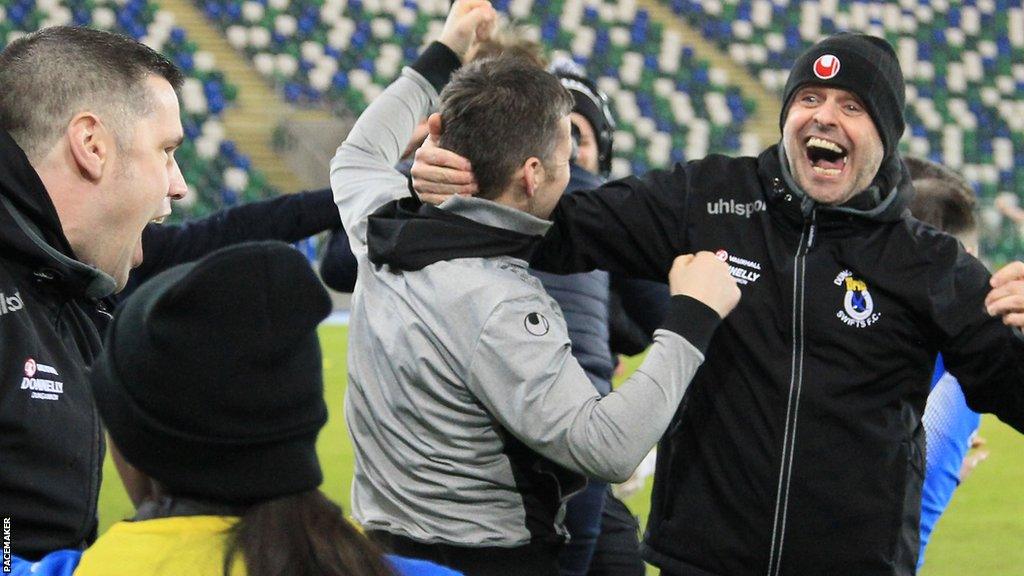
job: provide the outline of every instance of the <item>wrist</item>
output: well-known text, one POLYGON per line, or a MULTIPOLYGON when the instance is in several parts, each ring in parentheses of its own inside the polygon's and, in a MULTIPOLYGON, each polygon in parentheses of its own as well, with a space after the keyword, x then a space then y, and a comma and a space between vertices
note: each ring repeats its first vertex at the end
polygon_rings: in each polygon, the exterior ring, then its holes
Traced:
POLYGON ((439 92, 444 88, 453 73, 460 68, 462 63, 460 57, 452 48, 440 41, 435 41, 429 45, 410 67, 419 73, 439 92))

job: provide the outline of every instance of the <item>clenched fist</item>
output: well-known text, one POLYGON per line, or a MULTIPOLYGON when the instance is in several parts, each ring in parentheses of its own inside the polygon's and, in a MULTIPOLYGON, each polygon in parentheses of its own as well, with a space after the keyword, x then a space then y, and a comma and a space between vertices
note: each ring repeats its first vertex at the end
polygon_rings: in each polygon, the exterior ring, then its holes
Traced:
POLYGON ((693 255, 683 255, 676 258, 669 273, 669 287, 672 295, 686 295, 698 300, 714 310, 721 318, 725 318, 738 304, 741 294, 736 282, 730 274, 728 265, 720 260, 711 252, 703 251, 693 255))

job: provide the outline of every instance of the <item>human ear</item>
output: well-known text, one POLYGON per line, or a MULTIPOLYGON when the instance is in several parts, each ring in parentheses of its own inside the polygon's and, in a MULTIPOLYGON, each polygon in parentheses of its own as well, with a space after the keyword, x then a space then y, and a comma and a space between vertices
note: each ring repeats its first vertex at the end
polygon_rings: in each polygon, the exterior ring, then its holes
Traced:
POLYGON ((104 124, 93 113, 83 112, 75 116, 70 122, 67 129, 67 135, 71 155, 82 175, 89 180, 98 180, 102 177, 104 169, 109 161, 110 150, 112 142, 112 136, 104 124))
POLYGON ((546 173, 544 166, 540 159, 535 157, 530 157, 523 163, 524 190, 527 197, 532 198, 541 184, 545 181, 546 173))

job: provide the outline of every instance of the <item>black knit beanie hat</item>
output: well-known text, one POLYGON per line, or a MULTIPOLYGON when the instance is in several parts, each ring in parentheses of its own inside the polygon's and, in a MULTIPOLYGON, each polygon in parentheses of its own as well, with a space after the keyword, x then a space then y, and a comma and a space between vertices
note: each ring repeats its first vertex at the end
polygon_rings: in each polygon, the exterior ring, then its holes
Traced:
POLYGON ((303 256, 281 242, 253 242, 219 250, 198 261, 173 267, 148 281, 121 304, 107 332, 104 350, 89 374, 98 410, 114 442, 128 462, 161 483, 172 494, 243 505, 316 488, 323 481, 314 443, 328 416, 323 395, 321 351, 315 328, 331 309, 329 297, 303 256))
POLYGON ((857 33, 842 32, 830 36, 813 45, 798 57, 791 70, 784 90, 780 129, 784 125, 790 104, 796 92, 805 85, 812 84, 845 89, 857 95, 864 103, 881 137, 887 159, 892 155, 904 130, 905 83, 896 53, 890 44, 884 39, 857 33))

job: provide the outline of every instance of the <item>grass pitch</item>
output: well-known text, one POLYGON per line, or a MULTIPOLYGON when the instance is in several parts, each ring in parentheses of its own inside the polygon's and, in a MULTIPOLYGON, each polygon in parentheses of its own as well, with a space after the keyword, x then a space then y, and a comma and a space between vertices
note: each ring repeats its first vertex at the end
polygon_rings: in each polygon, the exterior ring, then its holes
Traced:
MULTIPOLYGON (((957 491, 949 508, 938 524, 928 549, 927 561, 919 576, 1018 576, 1024 573, 1024 437, 991 416, 984 416, 980 434, 988 440, 989 457, 957 491)), ((353 455, 345 427, 342 408, 346 376, 346 355, 347 331, 346 327, 328 326, 320 329, 324 357, 325 391, 331 419, 319 436, 318 447, 325 478, 322 489, 348 511, 352 475, 353 455)), ((132 516, 133 510, 109 458, 105 464, 99 507, 101 533, 114 522, 132 516)), ((650 482, 645 489, 626 502, 645 523, 649 504, 650 482)), ((636 357, 628 363, 631 369, 640 363, 636 357)))

